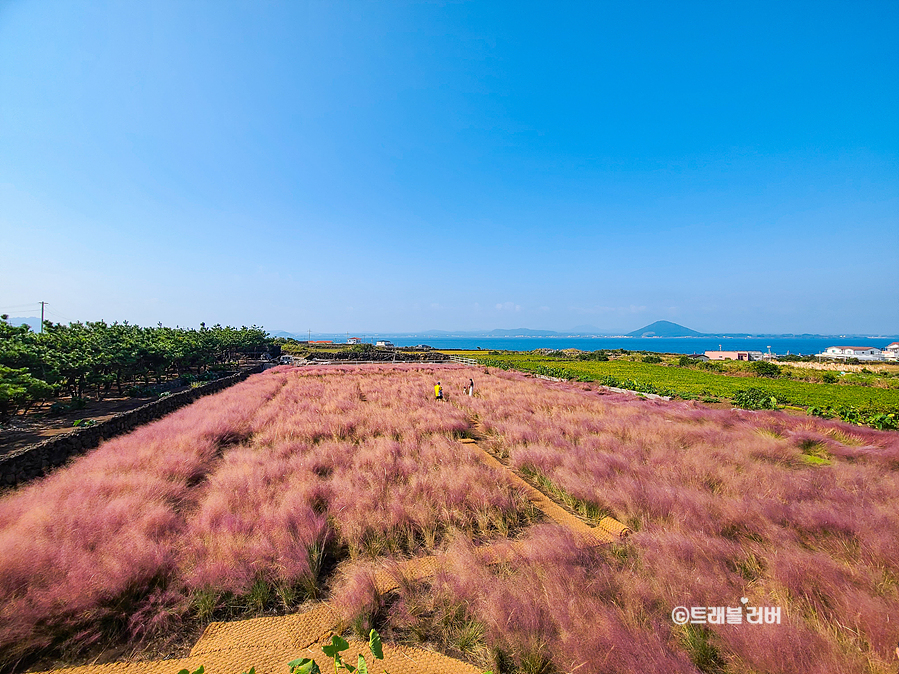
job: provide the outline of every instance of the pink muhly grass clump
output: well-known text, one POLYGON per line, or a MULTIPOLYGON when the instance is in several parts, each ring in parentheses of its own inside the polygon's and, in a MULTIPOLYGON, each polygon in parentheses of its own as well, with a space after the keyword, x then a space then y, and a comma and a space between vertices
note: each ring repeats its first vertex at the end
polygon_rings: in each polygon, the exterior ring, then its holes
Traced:
POLYGON ((327 516, 315 512, 314 505, 327 500, 327 490, 317 482, 308 459, 301 457, 290 460, 272 460, 249 448, 241 448, 228 453, 224 464, 210 478, 205 495, 196 512, 189 518, 186 533, 188 544, 183 562, 185 582, 190 589, 212 588, 237 594, 245 593, 256 579, 293 584, 305 579, 313 582, 318 573, 317 560, 327 541, 328 535, 327 516))
POLYGON ((426 547, 434 546, 442 532, 450 527, 470 528, 479 512, 490 512, 511 517, 527 501, 505 476, 483 466, 471 452, 447 437, 436 435, 416 443, 377 438, 354 447, 353 461, 335 470, 329 477, 333 496, 328 508, 336 513, 342 539, 356 549, 363 548, 372 537, 393 537, 406 530, 424 537, 426 547))
POLYGON ((520 666, 534 666, 541 660, 552 663, 558 671, 619 672, 649 671, 653 668, 668 672, 696 672, 688 659, 669 645, 665 626, 637 626, 619 601, 621 591, 613 570, 605 563, 601 553, 578 548, 568 532, 554 525, 540 525, 518 546, 496 553, 507 560, 493 570, 469 543, 459 540, 449 549, 444 559, 444 571, 435 578, 433 589, 468 607, 474 618, 485 625, 488 644, 512 658, 520 666))
POLYGON ((384 599, 378 590, 376 579, 377 568, 372 561, 354 563, 342 571, 333 589, 331 603, 344 625, 352 627, 357 634, 365 637, 375 625, 375 619, 384 606, 384 599))
POLYGON ((861 663, 862 658, 857 654, 848 656, 842 653, 829 641, 799 621, 784 620, 781 625, 745 625, 735 629, 729 629, 725 626, 715 627, 715 635, 722 645, 722 650, 739 654, 739 661, 746 671, 791 674, 830 674, 837 672, 848 674, 872 671, 861 663))

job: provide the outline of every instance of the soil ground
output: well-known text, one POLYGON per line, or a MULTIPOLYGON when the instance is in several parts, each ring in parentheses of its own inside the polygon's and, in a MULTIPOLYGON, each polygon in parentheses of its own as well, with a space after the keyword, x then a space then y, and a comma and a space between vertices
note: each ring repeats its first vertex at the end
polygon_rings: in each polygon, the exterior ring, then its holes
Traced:
MULTIPOLYGON (((129 411, 153 401, 156 397, 140 397, 110 396, 100 401, 92 400, 87 403, 86 407, 50 417, 45 415, 50 406, 49 402, 30 411, 27 416, 17 415, 0 427, 0 457, 21 448, 73 430, 73 422, 79 419, 92 419, 99 422, 110 418, 116 414, 129 411)), ((188 386, 169 389, 173 394, 185 390, 188 386)), ((69 399, 59 399, 54 402, 66 403, 69 399)))

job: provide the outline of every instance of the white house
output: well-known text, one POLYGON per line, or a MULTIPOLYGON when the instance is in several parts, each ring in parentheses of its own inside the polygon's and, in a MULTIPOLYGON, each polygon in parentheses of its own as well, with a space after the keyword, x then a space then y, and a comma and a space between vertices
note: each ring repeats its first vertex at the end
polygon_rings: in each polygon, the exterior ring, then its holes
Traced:
POLYGON ((861 361, 881 361, 885 359, 881 350, 874 347, 856 346, 832 346, 827 348, 824 352, 817 354, 817 357, 843 360, 851 358, 855 358, 861 361))
POLYGON ((899 342, 894 342, 886 346, 882 351, 883 356, 887 360, 899 360, 899 342))
POLYGON ((362 343, 362 338, 356 337, 349 337, 347 340, 347 344, 353 344, 353 345, 362 343))
POLYGON ((376 346, 379 347, 383 347, 392 348, 395 346, 392 342, 384 340, 381 340, 376 342, 376 346))

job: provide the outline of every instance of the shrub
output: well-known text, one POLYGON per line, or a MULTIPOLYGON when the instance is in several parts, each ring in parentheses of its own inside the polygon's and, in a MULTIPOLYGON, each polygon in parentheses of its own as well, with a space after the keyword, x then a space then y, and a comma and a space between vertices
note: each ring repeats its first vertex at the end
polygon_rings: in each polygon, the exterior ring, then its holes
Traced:
POLYGON ((605 362, 609 360, 607 353, 604 349, 596 351, 579 354, 578 357, 579 360, 588 361, 598 361, 605 362))
POLYGON ((654 364, 661 363, 662 359, 658 356, 654 354, 650 354, 643 357, 641 362, 654 364))
POLYGON ((827 383, 835 383, 838 381, 838 377, 835 373, 827 371, 822 374, 821 377, 822 382, 827 383))
POLYGON ((757 376, 772 377, 778 377, 781 373, 780 369, 776 364, 765 361, 756 361, 751 364, 751 368, 757 376))
POLYGON ((685 355, 681 355, 678 360, 678 365, 684 367, 689 366, 693 363, 692 359, 685 355))
POLYGON ((816 355, 806 355, 792 354, 788 354, 783 356, 777 356, 777 360, 785 362, 822 362, 816 355))
POLYGON ((777 399, 768 392, 763 389, 755 387, 751 387, 746 389, 736 391, 733 396, 732 400, 734 404, 744 409, 758 410, 763 409, 777 409, 777 399))

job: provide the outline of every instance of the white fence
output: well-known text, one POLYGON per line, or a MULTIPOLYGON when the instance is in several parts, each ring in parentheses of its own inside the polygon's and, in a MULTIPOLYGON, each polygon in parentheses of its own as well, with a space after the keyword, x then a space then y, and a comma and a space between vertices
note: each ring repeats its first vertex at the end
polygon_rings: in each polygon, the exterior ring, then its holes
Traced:
POLYGON ((450 355, 449 358, 451 362, 472 366, 477 366, 481 364, 475 359, 470 358, 466 358, 455 355, 450 355))

